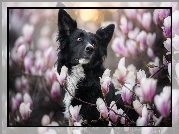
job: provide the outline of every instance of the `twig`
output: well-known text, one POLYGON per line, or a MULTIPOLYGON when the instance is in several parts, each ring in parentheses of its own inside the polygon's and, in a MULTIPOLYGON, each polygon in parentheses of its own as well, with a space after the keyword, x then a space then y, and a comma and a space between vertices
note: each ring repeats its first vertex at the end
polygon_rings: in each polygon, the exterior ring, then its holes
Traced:
POLYGON ((92 106, 96 106, 98 105, 94 104, 84 101, 79 98, 76 97, 72 95, 70 91, 66 88, 65 89, 69 94, 71 96, 81 102, 88 104, 92 106))
POLYGON ((160 67, 158 71, 157 71, 152 75, 148 78, 152 78, 154 76, 164 68, 164 65, 160 67))

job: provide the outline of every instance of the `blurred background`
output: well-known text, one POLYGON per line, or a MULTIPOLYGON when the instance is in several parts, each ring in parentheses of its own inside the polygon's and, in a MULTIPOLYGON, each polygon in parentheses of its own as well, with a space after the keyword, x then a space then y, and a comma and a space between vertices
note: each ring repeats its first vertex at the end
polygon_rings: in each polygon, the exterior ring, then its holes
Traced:
MULTIPOLYGON (((55 3, 36 3, 34 6, 34 3, 2 3, 2 11, 4 12, 2 18, 2 25, 4 30, 4 34, 9 33, 8 42, 8 49, 6 45, 2 45, 2 59, 3 67, 8 66, 8 82, 9 104, 5 104, 9 109, 9 126, 41 126, 41 120, 45 114, 49 116, 51 121, 58 123, 55 125, 64 125, 62 110, 62 95, 53 97, 51 93, 53 84, 56 80, 54 73, 53 66, 57 59, 57 49, 60 44, 56 40, 58 30, 57 27, 57 21, 58 9, 9 9, 9 22, 7 22, 6 17, 7 13, 5 7, 8 6, 14 7, 19 6, 25 7, 26 6, 33 7, 38 5, 52 7, 56 6, 59 7, 82 7, 80 6, 89 7, 120 7, 131 6, 142 7, 158 6, 161 4, 159 3, 142 2, 144 3, 137 2, 133 3, 121 2, 102 3, 98 2, 93 3, 73 2, 68 3, 68 2, 59 3, 53 2, 55 3), (32 101, 32 112, 28 121, 22 121, 19 110, 19 105, 24 99, 25 94, 29 95, 32 101), (5 31, 7 24, 9 29, 5 31), (9 63, 5 63, 7 59, 9 63)), ((115 29, 113 37, 108 46, 108 53, 104 65, 107 68, 111 70, 111 77, 117 68, 119 60, 123 57, 126 57, 126 66, 128 69, 136 72, 140 69, 145 70, 147 77, 151 76, 157 70, 150 70, 146 65, 151 62, 160 66, 163 64, 163 56, 168 52, 162 43, 166 40, 166 38, 161 27, 163 22, 160 22, 157 26, 154 20, 154 9, 117 9, 107 9, 66 9, 70 16, 77 21, 78 28, 83 29, 90 32, 95 33, 98 28, 106 26, 111 23, 115 24, 115 29), (146 36, 150 34, 150 36, 155 36, 152 46, 150 51, 147 44, 143 50, 137 42, 137 35, 142 31, 144 31, 146 36), (136 42, 134 46, 129 43, 132 40, 136 42), (144 25, 149 21, 149 26, 144 25), (155 60, 157 56, 159 60, 155 60), (148 15, 150 17, 144 17, 148 15), (119 46, 121 49, 118 50, 119 46)), ((158 81, 157 93, 159 93, 163 87, 170 84, 168 77, 168 70, 166 69, 154 77, 159 80, 158 81)), ((171 56, 167 54, 166 59, 171 62, 171 56)), ((6 72, 5 67, 2 72, 6 72)), ((1 100, 6 100, 5 97, 1 100)), ((4 40, 3 44, 6 44, 4 40)))

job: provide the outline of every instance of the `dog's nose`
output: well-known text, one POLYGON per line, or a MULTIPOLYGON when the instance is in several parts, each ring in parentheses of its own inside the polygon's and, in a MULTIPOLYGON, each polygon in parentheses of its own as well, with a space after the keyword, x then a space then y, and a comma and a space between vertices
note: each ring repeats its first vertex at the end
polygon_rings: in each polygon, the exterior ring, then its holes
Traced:
POLYGON ((94 47, 92 45, 88 44, 85 49, 86 52, 90 54, 94 51, 94 47))

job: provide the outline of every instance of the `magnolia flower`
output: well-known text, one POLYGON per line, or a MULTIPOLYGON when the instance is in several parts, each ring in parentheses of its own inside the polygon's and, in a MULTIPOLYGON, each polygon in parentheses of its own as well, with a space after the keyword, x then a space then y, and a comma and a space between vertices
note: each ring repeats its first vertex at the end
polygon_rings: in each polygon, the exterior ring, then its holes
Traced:
POLYGON ((17 38, 14 45, 15 49, 16 49, 20 46, 25 43, 24 38, 25 37, 21 36, 17 38))
POLYGON ((129 51, 131 55, 136 56, 137 54, 137 45, 135 41, 133 40, 128 40, 126 41, 126 45, 128 49, 128 51, 129 51))
POLYGON ((109 90, 109 87, 111 80, 110 76, 109 78, 110 74, 110 71, 112 70, 106 69, 103 74, 101 79, 101 76, 100 79, 101 89, 103 93, 103 94, 107 94, 109 90))
MULTIPOLYGON (((110 119, 112 120, 112 122, 116 123, 117 120, 118 118, 118 115, 115 114, 112 110, 109 111, 109 117, 110 117, 110 119)), ((114 104, 115 103, 115 101, 112 101, 110 105, 110 108, 112 107, 113 110, 117 113, 117 107, 116 104, 114 104), (112 106, 113 106, 113 107, 112 106)))
POLYGON ((51 92, 51 94, 52 98, 57 99, 59 99, 60 95, 60 84, 56 81, 54 81, 52 85, 51 92))
POLYGON ((146 76, 145 71, 140 69, 137 73, 137 78, 139 82, 140 82, 142 78, 146 78, 146 76))
POLYGON ((108 110, 106 106, 105 105, 104 100, 103 102, 102 98, 98 98, 96 102, 97 108, 103 118, 107 118, 108 116, 108 110))
POLYGON ((131 91, 133 87, 131 84, 126 84, 122 87, 122 91, 121 96, 123 101, 129 103, 127 104, 131 104, 132 99, 132 95, 133 95, 132 91, 131 91))
MULTIPOLYGON (((149 72, 152 76, 156 71, 157 73, 159 65, 159 58, 157 56, 154 60, 154 62, 150 62, 147 64, 158 66, 158 67, 152 67, 154 68, 149 67, 149 72)), ((157 77, 159 74, 158 72, 155 76, 157 77)))
POLYGON ((34 26, 32 25, 26 24, 25 26, 24 24, 22 31, 24 39, 28 42, 31 41, 33 33, 34 33, 34 26))
POLYGON ((54 68, 56 75, 58 82, 59 80, 60 85, 64 85, 66 77, 68 72, 68 68, 65 66, 64 65, 61 69, 60 76, 57 71, 57 67, 54 68))
POLYGON ((134 100, 136 101, 133 101, 133 106, 136 112, 141 116, 142 116, 142 112, 143 106, 138 100, 134 100))
POLYGON ((18 106, 19 107, 22 101, 22 94, 18 92, 15 97, 17 107, 18 106))
POLYGON ((26 55, 24 59, 24 64, 26 72, 28 72, 32 66, 33 64, 33 57, 32 57, 28 55, 26 55))
POLYGON ((143 51, 145 50, 147 43, 146 44, 147 36, 147 35, 145 31, 142 31, 137 35, 136 40, 137 42, 140 46, 140 50, 143 51))
POLYGON ((118 38, 120 37, 116 38, 113 40, 112 46, 111 46, 113 51, 118 55, 123 55, 125 57, 129 56, 128 55, 128 51, 125 45, 125 41, 124 37, 118 38))
POLYGON ((148 47, 147 51, 147 55, 152 59, 156 58, 155 57, 155 56, 152 49, 149 47, 148 47))
POLYGON ((164 23, 162 24, 165 25, 160 28, 162 28, 165 35, 165 36, 169 38, 170 36, 171 38, 171 16, 168 16, 168 17, 164 19, 164 23))
MULTIPOLYGON (((163 42, 164 46, 168 51, 166 54, 166 55, 171 54, 171 39, 169 38, 167 38, 167 40, 163 42)), ((173 44, 173 39, 172 42, 173 44)))
POLYGON ((136 15, 137 13, 136 9, 124 9, 124 14, 125 12, 126 16, 132 19, 136 19, 136 15))
POLYGON ((171 93, 171 87, 167 87, 167 86, 163 88, 163 92, 160 93, 160 95, 156 95, 154 98, 154 102, 158 110, 163 117, 169 116, 168 115, 170 111, 170 105, 171 101, 170 103, 171 93))
POLYGON ((48 115, 43 115, 41 122, 42 126, 46 126, 50 124, 50 119, 48 115))
POLYGON ((170 14, 170 9, 156 9, 154 10, 158 10, 158 14, 160 19, 162 20, 169 16, 170 14))
POLYGON ((152 78, 143 78, 141 79, 141 83, 142 97, 143 97, 145 101, 147 101, 151 102, 155 94, 156 90, 156 88, 157 80, 156 80, 152 78))
POLYGON ((178 120, 179 116, 179 104, 178 106, 179 102, 179 90, 177 89, 173 89, 172 92, 172 124, 175 124, 179 119, 178 120))
POLYGON ((167 61, 164 55, 163 56, 163 65, 165 65, 165 67, 168 67, 169 62, 167 61))
POLYGON ((22 86, 22 84, 21 79, 17 77, 15 80, 15 86, 17 90, 20 90, 22 86))
POLYGON ((156 34, 155 33, 151 34, 152 33, 148 33, 147 36, 147 41, 146 39, 147 45, 151 48, 153 48, 154 42, 155 44, 156 34))
POLYGON ((25 104, 30 103, 30 107, 32 108, 32 103, 33 103, 31 98, 29 94, 27 93, 25 93, 23 97, 23 100, 25 104))
POLYGON ((82 105, 77 106, 79 105, 72 107, 74 106, 70 105, 69 110, 70 110, 70 114, 71 114, 73 120, 78 121, 78 118, 80 110, 82 105))
POLYGON ((24 103, 24 102, 20 104, 19 110, 21 115, 24 120, 26 120, 30 117, 30 113, 33 111, 30 109, 30 103, 24 103))
POLYGON ((147 126, 149 121, 149 117, 147 108, 144 104, 144 106, 142 110, 142 117, 139 117, 136 122, 136 125, 139 126, 147 126))
POLYGON ((146 12, 148 13, 143 13, 142 20, 142 24, 145 29, 149 31, 150 29, 150 28, 152 17, 150 12, 146 12))
POLYGON ((139 32, 140 31, 138 27, 136 27, 133 31, 129 31, 128 34, 129 39, 137 40, 136 39, 136 38, 139 32))
POLYGON ((27 51, 25 44, 22 44, 22 45, 18 47, 17 51, 17 55, 19 59, 19 60, 23 61, 26 53, 27 51))
POLYGON ((153 20, 156 25, 158 25, 160 22, 159 14, 157 9, 155 9, 153 13, 153 20))
POLYGON ((121 124, 125 124, 126 120, 125 115, 127 115, 123 113, 125 112, 120 108, 121 109, 118 109, 117 113, 121 115, 121 121, 120 119, 121 124))
POLYGON ((121 81, 125 81, 124 80, 127 74, 127 70, 125 66, 125 58, 123 58, 125 57, 121 58, 118 64, 118 67, 113 75, 113 77, 114 77, 121 81))
POLYGON ((178 34, 179 34, 179 20, 178 13, 179 15, 179 10, 175 10, 172 14, 172 29, 173 33, 178 34))
MULTIPOLYGON (((179 50, 179 36, 175 34, 175 36, 176 37, 172 38, 172 45, 178 52, 179 50)), ((171 45, 170 47, 170 52, 171 50, 171 45)))
POLYGON ((129 21, 128 23, 127 20, 125 16, 122 16, 120 21, 121 23, 120 27, 122 32, 125 34, 126 34, 130 31, 128 30, 131 30, 133 26, 133 23, 129 21))

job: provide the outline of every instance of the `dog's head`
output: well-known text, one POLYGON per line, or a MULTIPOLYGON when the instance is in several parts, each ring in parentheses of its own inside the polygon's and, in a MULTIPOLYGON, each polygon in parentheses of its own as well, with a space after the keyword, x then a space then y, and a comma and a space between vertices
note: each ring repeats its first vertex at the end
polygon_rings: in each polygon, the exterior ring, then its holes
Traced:
POLYGON ((107 54, 107 47, 112 37, 114 30, 114 24, 109 24, 106 28, 102 29, 103 28, 98 29, 95 34, 86 31, 81 29, 77 28, 77 24, 75 20, 73 20, 70 16, 65 10, 61 9, 60 8, 58 15, 58 36, 57 40, 59 41, 60 45, 59 47, 60 51, 58 55, 58 65, 57 70, 60 71, 61 66, 66 65, 67 67, 72 66, 79 64, 85 64, 84 66, 89 67, 98 66, 96 65, 101 64, 103 63, 103 59, 107 54))

